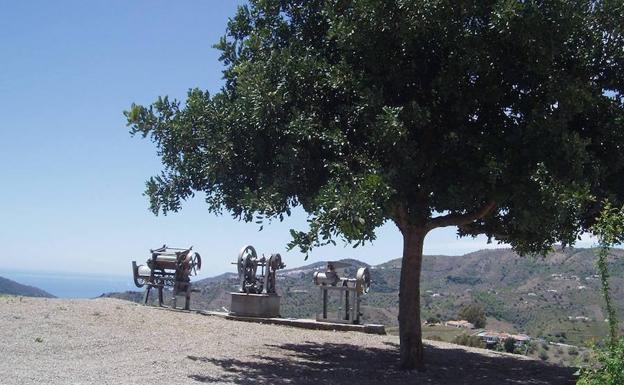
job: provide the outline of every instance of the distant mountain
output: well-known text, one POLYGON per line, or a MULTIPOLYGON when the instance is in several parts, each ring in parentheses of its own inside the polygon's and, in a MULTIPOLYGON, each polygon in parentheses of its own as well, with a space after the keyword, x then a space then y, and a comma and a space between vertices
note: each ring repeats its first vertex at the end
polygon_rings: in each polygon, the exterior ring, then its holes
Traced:
POLYGON ((202 279, 193 283, 196 285, 202 286, 210 284, 215 283, 226 281, 233 279, 237 279, 239 274, 235 273, 227 272, 216 276, 202 279))
MULTIPOLYGON (((491 324, 505 331, 516 331, 572 343, 580 343, 606 334, 607 330, 599 279, 595 275, 596 250, 568 248, 549 253, 546 257, 534 256, 521 257, 509 249, 483 250, 461 256, 424 256, 421 289, 422 318, 455 319, 462 307, 472 302, 478 302, 484 305, 491 324)), ((399 277, 402 259, 395 259, 375 266, 370 266, 372 282, 370 293, 363 297, 362 305, 365 322, 383 323, 388 326, 397 326, 399 277)), ((314 271, 324 268, 326 262, 317 262, 304 266, 278 271, 278 290, 282 297, 282 317, 314 317, 319 308, 319 289, 311 282, 314 271)), ((200 292, 193 295, 193 307, 211 310, 221 310, 230 306, 229 292, 237 290, 238 278, 233 272, 198 281, 193 284, 200 292)), ((622 317, 624 308, 624 250, 614 249, 610 260, 611 286, 614 300, 622 317)), ((342 260, 354 266, 339 273, 353 277, 358 267, 368 265, 357 260, 342 260)), ((139 294, 115 293, 109 295, 137 301, 139 294)))
POLYGON ((52 294, 38 288, 32 286, 24 285, 6 278, 0 277, 0 294, 32 297, 36 297, 55 298, 52 294))

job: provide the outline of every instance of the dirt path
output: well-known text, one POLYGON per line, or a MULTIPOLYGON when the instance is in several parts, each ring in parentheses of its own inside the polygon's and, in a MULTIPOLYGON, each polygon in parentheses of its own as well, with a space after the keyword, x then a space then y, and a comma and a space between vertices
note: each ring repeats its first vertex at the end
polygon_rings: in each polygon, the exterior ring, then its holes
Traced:
POLYGON ((396 367, 398 359, 398 337, 370 335, 360 333, 305 330, 287 327, 230 321, 215 317, 159 310, 116 299, 74 300, 19 298, 0 298, 0 384, 245 384, 359 384, 473 384, 486 385, 523 384, 573 384, 572 370, 513 356, 437 342, 427 342, 426 351, 428 370, 424 373, 399 371, 396 367))

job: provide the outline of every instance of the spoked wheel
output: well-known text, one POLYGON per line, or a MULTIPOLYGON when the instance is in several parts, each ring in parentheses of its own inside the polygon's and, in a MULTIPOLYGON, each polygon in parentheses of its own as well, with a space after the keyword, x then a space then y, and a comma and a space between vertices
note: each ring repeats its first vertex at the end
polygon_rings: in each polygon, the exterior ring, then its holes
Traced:
POLYGON ((197 275, 197 271, 202 269, 201 268, 201 257, 199 253, 193 253, 190 260, 191 271, 191 275, 197 275))
POLYGON ((263 293, 275 293, 276 289, 276 271, 281 268, 285 267, 281 259, 280 254, 272 254, 267 262, 266 269, 266 280, 265 287, 263 293))
POLYGON ((256 251, 251 245, 247 245, 240 250, 238 257, 238 272, 240 280, 240 292, 249 292, 246 283, 251 281, 255 278, 256 270, 257 264, 256 266, 257 255, 256 251))

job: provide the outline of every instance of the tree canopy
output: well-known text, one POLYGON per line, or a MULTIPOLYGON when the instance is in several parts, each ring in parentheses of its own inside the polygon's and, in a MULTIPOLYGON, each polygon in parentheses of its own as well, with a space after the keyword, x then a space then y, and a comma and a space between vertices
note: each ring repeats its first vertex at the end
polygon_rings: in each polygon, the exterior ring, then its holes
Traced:
POLYGON ((462 308, 457 317, 462 320, 466 320, 471 323, 477 328, 485 328, 487 321, 485 311, 482 305, 476 303, 472 303, 462 308))
MULTIPOLYGON (((418 0, 251 0, 230 19, 225 35, 217 45, 224 65, 224 87, 214 95, 198 89, 190 90, 184 104, 162 97, 149 107, 134 105, 126 113, 132 133, 150 137, 155 141, 164 165, 163 173, 147 181, 147 191, 153 213, 175 211, 196 192, 204 192, 209 210, 218 214, 226 210, 244 221, 282 218, 299 205, 309 214, 309 229, 292 230, 293 243, 304 251, 340 239, 357 244, 374 240, 376 228, 389 220, 395 222, 405 237, 404 258, 403 274, 401 298, 415 291, 409 307, 417 306, 422 241, 427 232, 436 227, 459 226, 459 235, 484 234, 512 245, 519 252, 544 252, 555 242, 570 244, 592 224, 604 197, 621 206, 624 188, 624 42, 622 1, 418 0)), ((403 326, 417 331, 400 342, 420 340, 420 325, 403 326)))

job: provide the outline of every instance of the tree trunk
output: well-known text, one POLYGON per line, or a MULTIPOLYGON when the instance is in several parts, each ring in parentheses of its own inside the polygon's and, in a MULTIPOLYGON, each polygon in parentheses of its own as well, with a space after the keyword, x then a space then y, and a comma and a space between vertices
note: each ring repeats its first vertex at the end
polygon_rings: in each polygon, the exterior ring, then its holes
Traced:
POLYGON ((440 227, 466 225, 486 216, 496 207, 496 201, 490 200, 481 207, 474 211, 463 213, 451 213, 433 218, 423 217, 417 218, 413 214, 427 212, 426 204, 413 210, 411 220, 407 210, 401 205, 397 206, 395 222, 402 234, 404 239, 399 295, 399 323, 400 345, 400 364, 402 369, 416 369, 420 371, 425 371, 420 313, 420 280, 424 239, 430 230, 440 227))
POLYGON ((424 371, 424 366, 420 310, 420 280, 424 239, 427 233, 426 228, 410 227, 402 229, 404 242, 400 281, 399 304, 400 361, 401 369, 416 369, 420 371, 424 371))

